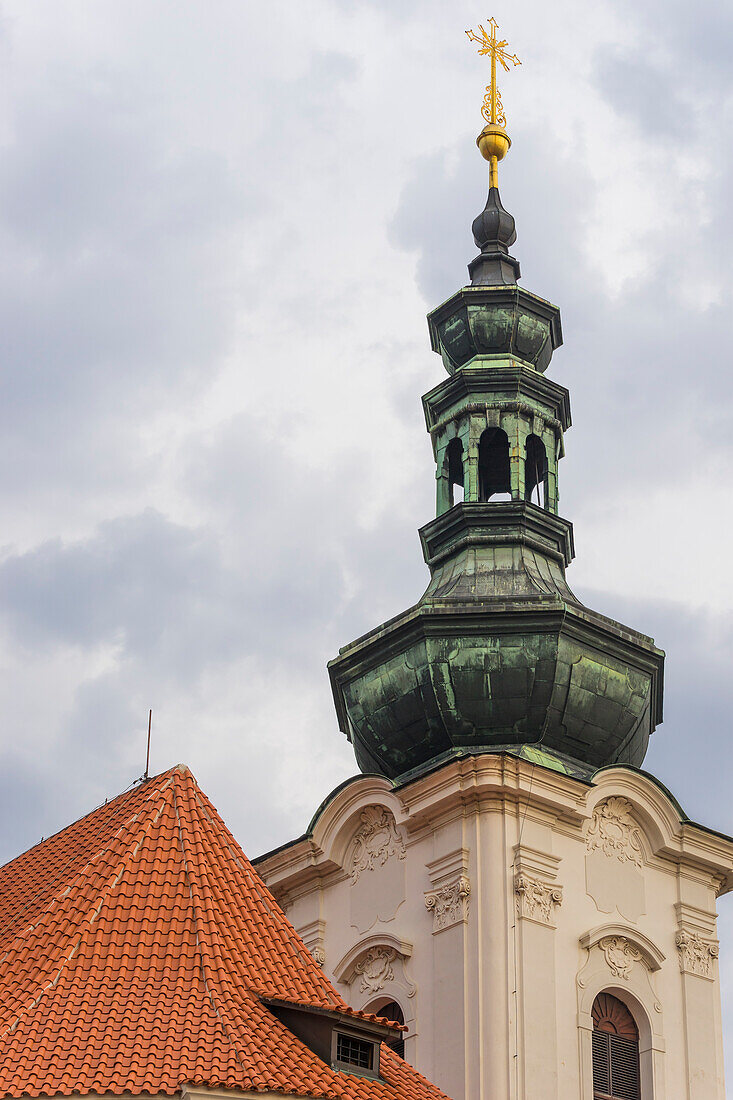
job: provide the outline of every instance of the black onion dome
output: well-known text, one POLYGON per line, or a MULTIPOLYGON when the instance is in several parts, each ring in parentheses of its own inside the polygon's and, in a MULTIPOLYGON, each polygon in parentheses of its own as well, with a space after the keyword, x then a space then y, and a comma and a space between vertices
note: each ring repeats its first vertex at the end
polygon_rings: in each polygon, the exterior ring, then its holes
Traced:
POLYGON ((498 188, 492 187, 489 192, 485 209, 473 220, 472 229, 475 243, 482 251, 491 245, 507 253, 509 247, 516 242, 516 231, 514 217, 502 207, 498 188))
POLYGON ((473 260, 468 269, 471 276, 473 285, 515 284, 520 275, 519 262, 509 254, 509 248, 516 240, 515 218, 502 206, 498 188, 490 187, 485 208, 473 221, 472 229, 475 242, 481 253, 473 260))

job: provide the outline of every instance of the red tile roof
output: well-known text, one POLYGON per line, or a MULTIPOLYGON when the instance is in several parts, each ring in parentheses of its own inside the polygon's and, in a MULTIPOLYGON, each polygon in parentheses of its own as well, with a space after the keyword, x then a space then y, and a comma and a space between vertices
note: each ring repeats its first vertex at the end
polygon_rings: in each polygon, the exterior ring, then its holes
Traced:
POLYGON ((444 1100, 443 1094, 383 1044, 381 1082, 331 1070, 262 1004, 261 996, 351 1013, 309 953, 188 769, 181 765, 116 798, 0 868, 0 1096, 51 1096, 78 1093, 177 1093, 184 1083, 356 1100, 444 1100))

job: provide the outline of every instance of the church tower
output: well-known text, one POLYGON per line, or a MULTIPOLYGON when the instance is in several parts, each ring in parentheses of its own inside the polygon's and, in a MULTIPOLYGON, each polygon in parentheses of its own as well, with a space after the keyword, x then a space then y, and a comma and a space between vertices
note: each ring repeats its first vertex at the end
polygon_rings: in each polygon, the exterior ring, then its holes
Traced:
POLYGON ((559 465, 570 420, 569 392, 548 375, 562 336, 559 308, 519 285, 515 224, 498 195, 498 163, 509 150, 495 67, 518 64, 492 22, 468 34, 493 65, 478 147, 489 164, 489 198, 472 226, 478 253, 468 267, 470 282, 428 315, 430 338, 447 376, 422 398, 435 461, 436 516, 419 531, 431 582, 416 605, 343 648, 329 667, 338 718, 363 774, 337 789, 319 809, 305 837, 258 860, 258 869, 329 976, 350 1003, 405 1021, 405 1056, 456 1100, 724 1100, 720 998, 717 968, 716 897, 733 887, 733 841, 689 821, 671 794, 641 768, 651 733, 662 720, 663 654, 650 638, 582 605, 568 585, 565 572, 574 555, 572 524, 559 513, 559 465))

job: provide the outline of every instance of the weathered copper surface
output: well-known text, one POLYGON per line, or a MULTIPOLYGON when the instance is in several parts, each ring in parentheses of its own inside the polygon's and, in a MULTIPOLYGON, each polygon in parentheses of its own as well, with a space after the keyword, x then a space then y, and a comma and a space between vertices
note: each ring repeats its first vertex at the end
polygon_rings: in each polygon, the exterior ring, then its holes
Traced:
POLYGON ((663 656, 649 638, 582 607, 564 581, 564 566, 572 551, 570 525, 530 503, 459 505, 420 531, 432 574, 431 583, 418 605, 342 650, 329 667, 342 728, 351 737, 361 769, 397 777, 452 749, 539 744, 597 768, 613 761, 641 764, 650 733, 661 718, 663 656))
POLYGON ((574 555, 572 525, 558 515, 558 466, 570 417, 569 393, 544 375, 554 349, 563 342, 558 308, 517 286, 518 264, 507 252, 514 239, 514 222, 492 187, 484 213, 473 225, 481 254, 471 265, 474 285, 463 288, 428 316, 431 342, 450 375, 422 399, 436 463, 437 517, 420 530, 424 556, 432 575, 428 588, 415 606, 344 648, 329 667, 340 727, 353 743, 360 768, 395 778, 427 767, 451 752, 534 745, 590 770, 615 762, 642 764, 650 734, 662 719, 663 654, 648 637, 582 606, 566 583, 565 570, 574 555))

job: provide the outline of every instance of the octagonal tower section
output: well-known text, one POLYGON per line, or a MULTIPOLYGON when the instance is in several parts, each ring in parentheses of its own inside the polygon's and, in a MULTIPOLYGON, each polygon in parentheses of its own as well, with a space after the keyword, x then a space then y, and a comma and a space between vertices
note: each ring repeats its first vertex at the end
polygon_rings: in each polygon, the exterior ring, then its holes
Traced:
POLYGON ((551 754, 570 774, 588 774, 609 763, 642 764, 650 735, 662 717, 663 654, 648 637, 585 607, 570 590, 564 574, 574 555, 572 523, 558 515, 558 467, 570 418, 569 392, 545 374, 562 336, 558 307, 518 286, 519 262, 508 252, 516 237, 514 220, 501 204, 497 188, 491 186, 485 209, 472 226, 480 253, 468 268, 473 281, 428 315, 432 349, 439 354, 449 376, 422 398, 436 466, 436 517, 420 530, 423 553, 431 575, 427 590, 415 606, 342 649, 329 667, 340 727, 353 744, 360 769, 402 779, 459 754, 528 748, 535 754, 551 754))

